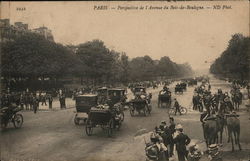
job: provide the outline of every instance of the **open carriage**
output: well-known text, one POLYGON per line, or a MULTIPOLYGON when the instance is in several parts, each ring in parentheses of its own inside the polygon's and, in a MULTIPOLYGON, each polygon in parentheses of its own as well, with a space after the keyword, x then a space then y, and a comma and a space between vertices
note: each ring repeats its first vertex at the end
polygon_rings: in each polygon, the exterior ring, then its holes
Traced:
POLYGON ((91 108, 85 129, 87 135, 90 136, 93 134, 93 129, 97 127, 101 127, 102 129, 107 131, 108 136, 111 136, 113 132, 114 129, 120 129, 121 126, 124 119, 124 115, 123 112, 119 111, 119 109, 114 107, 115 108, 109 108, 108 106, 100 105, 97 107, 91 108))

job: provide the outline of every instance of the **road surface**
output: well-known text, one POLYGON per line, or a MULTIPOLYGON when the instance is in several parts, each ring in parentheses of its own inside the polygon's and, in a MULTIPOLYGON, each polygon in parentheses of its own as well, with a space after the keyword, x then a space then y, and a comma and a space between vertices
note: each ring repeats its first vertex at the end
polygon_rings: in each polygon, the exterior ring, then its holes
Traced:
MULTIPOLYGON (((125 120, 120 130, 115 132, 113 136, 109 138, 105 132, 100 129, 94 129, 94 136, 86 136, 84 125, 75 126, 73 121, 75 108, 71 108, 63 110, 44 111, 40 111, 36 114, 30 111, 23 111, 24 123, 22 129, 16 129, 10 124, 6 130, 1 133, 0 144, 0 157, 1 161, 15 160, 40 161, 126 161, 138 161, 145 160, 145 145, 144 140, 149 141, 149 133, 163 120, 169 121, 168 113, 166 109, 157 108, 157 96, 160 89, 148 89, 153 94, 152 103, 153 110, 150 116, 146 117, 142 116, 131 117, 129 111, 125 111, 125 120)), ((180 95, 173 95, 179 102, 183 106, 188 108, 188 113, 183 116, 174 116, 176 123, 181 123, 184 128, 184 132, 191 138, 193 142, 197 142, 201 150, 206 150, 201 127, 199 120, 200 114, 196 111, 192 111, 192 99, 194 87, 188 87, 187 91, 180 95)), ((250 160, 250 125, 249 115, 246 111, 245 107, 246 99, 240 107, 241 134, 240 139, 242 146, 242 151, 238 151, 237 147, 234 153, 231 152, 231 144, 226 142, 226 137, 227 133, 223 133, 223 145, 221 149, 223 152, 223 159, 231 161, 242 160, 250 160)), ((229 84, 223 81, 212 78, 211 83, 213 92, 220 88, 224 91, 230 91, 229 84)), ((203 156, 202 160, 207 161, 207 156, 203 156)), ((169 88, 173 91, 174 84, 169 88)), ((175 156, 170 160, 177 160, 175 156)))

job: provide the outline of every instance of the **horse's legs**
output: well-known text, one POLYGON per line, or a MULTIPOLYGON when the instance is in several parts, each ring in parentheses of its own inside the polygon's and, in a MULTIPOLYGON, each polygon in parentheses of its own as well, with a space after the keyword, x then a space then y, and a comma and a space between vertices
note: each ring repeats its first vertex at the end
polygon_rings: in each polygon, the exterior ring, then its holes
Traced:
POLYGON ((227 142, 229 143, 231 138, 231 134, 232 135, 230 130, 228 128, 228 141, 227 142))
POLYGON ((219 140, 219 138, 218 133, 216 133, 214 138, 214 142, 212 142, 218 144, 219 140))
POLYGON ((232 151, 234 151, 234 144, 233 139, 232 132, 230 132, 231 141, 232 145, 232 151))
POLYGON ((220 144, 222 144, 222 140, 223 128, 220 132, 220 144))
POLYGON ((240 132, 239 131, 235 133, 237 133, 237 139, 239 150, 243 150, 241 148, 239 137, 240 137, 240 132))
POLYGON ((234 138, 236 146, 238 144, 237 140, 237 136, 236 131, 233 131, 234 138))

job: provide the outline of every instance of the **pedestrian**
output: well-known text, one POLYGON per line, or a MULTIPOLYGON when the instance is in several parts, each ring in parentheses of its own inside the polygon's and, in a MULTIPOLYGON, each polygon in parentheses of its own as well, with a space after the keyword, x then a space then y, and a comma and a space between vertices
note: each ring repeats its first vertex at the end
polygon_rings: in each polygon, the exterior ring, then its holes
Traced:
POLYGON ((186 157, 187 159, 188 152, 186 146, 190 143, 191 139, 185 134, 184 134, 182 125, 180 124, 179 123, 176 127, 176 132, 174 134, 173 138, 176 145, 176 149, 178 157, 178 160, 181 161, 185 161, 186 157))
POLYGON ((67 96, 63 95, 62 100, 63 108, 67 109, 66 108, 66 97, 67 96))
POLYGON ((175 114, 175 116, 177 112, 181 113, 179 114, 182 115, 180 110, 180 106, 176 98, 174 98, 174 102, 175 114))
POLYGON ((170 136, 169 153, 169 157, 172 157, 173 156, 174 144, 173 135, 175 132, 175 125, 174 118, 172 117, 169 118, 170 126, 169 124, 170 136))
POLYGON ((39 105, 39 98, 33 97, 33 110, 36 115, 36 113, 37 112, 39 105))
POLYGON ((24 99, 25 109, 28 110, 29 108, 29 104, 30 100, 29 102, 29 97, 28 93, 26 93, 24 99))
POLYGON ((53 98, 51 94, 48 95, 49 109, 52 109, 52 106, 53 98))
POLYGON ((60 108, 61 110, 63 107, 63 99, 61 93, 59 96, 60 108))
POLYGON ((41 96, 42 107, 43 105, 47 106, 46 101, 46 93, 42 95, 41 96))
POLYGON ((22 110, 24 109, 24 99, 25 99, 22 93, 20 96, 20 98, 19 102, 22 110))

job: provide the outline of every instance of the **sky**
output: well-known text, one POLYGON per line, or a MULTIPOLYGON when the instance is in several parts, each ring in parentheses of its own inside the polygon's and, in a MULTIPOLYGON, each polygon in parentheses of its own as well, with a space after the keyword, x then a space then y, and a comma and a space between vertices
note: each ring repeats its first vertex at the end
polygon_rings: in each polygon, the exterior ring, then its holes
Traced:
POLYGON ((249 2, 245 1, 197 2, 108 2, 71 2, 1 2, 1 18, 10 18, 11 23, 19 21, 29 24, 29 28, 36 28, 44 25, 52 30, 53 35, 56 42, 64 44, 73 44, 75 45, 96 39, 102 40, 108 48, 121 52, 125 52, 131 59, 138 56, 150 55, 153 59, 159 59, 164 56, 168 56, 172 60, 178 63, 183 63, 187 62, 191 65, 193 69, 207 69, 214 60, 225 50, 232 35, 236 33, 241 33, 247 37, 249 34, 249 2), (94 5, 107 5, 108 7, 127 6, 150 6, 191 5, 202 6, 225 5, 231 5, 232 9, 222 10, 171 10, 131 10, 127 11, 121 10, 94 10, 94 5), (18 12, 17 7, 26 9, 18 12))

